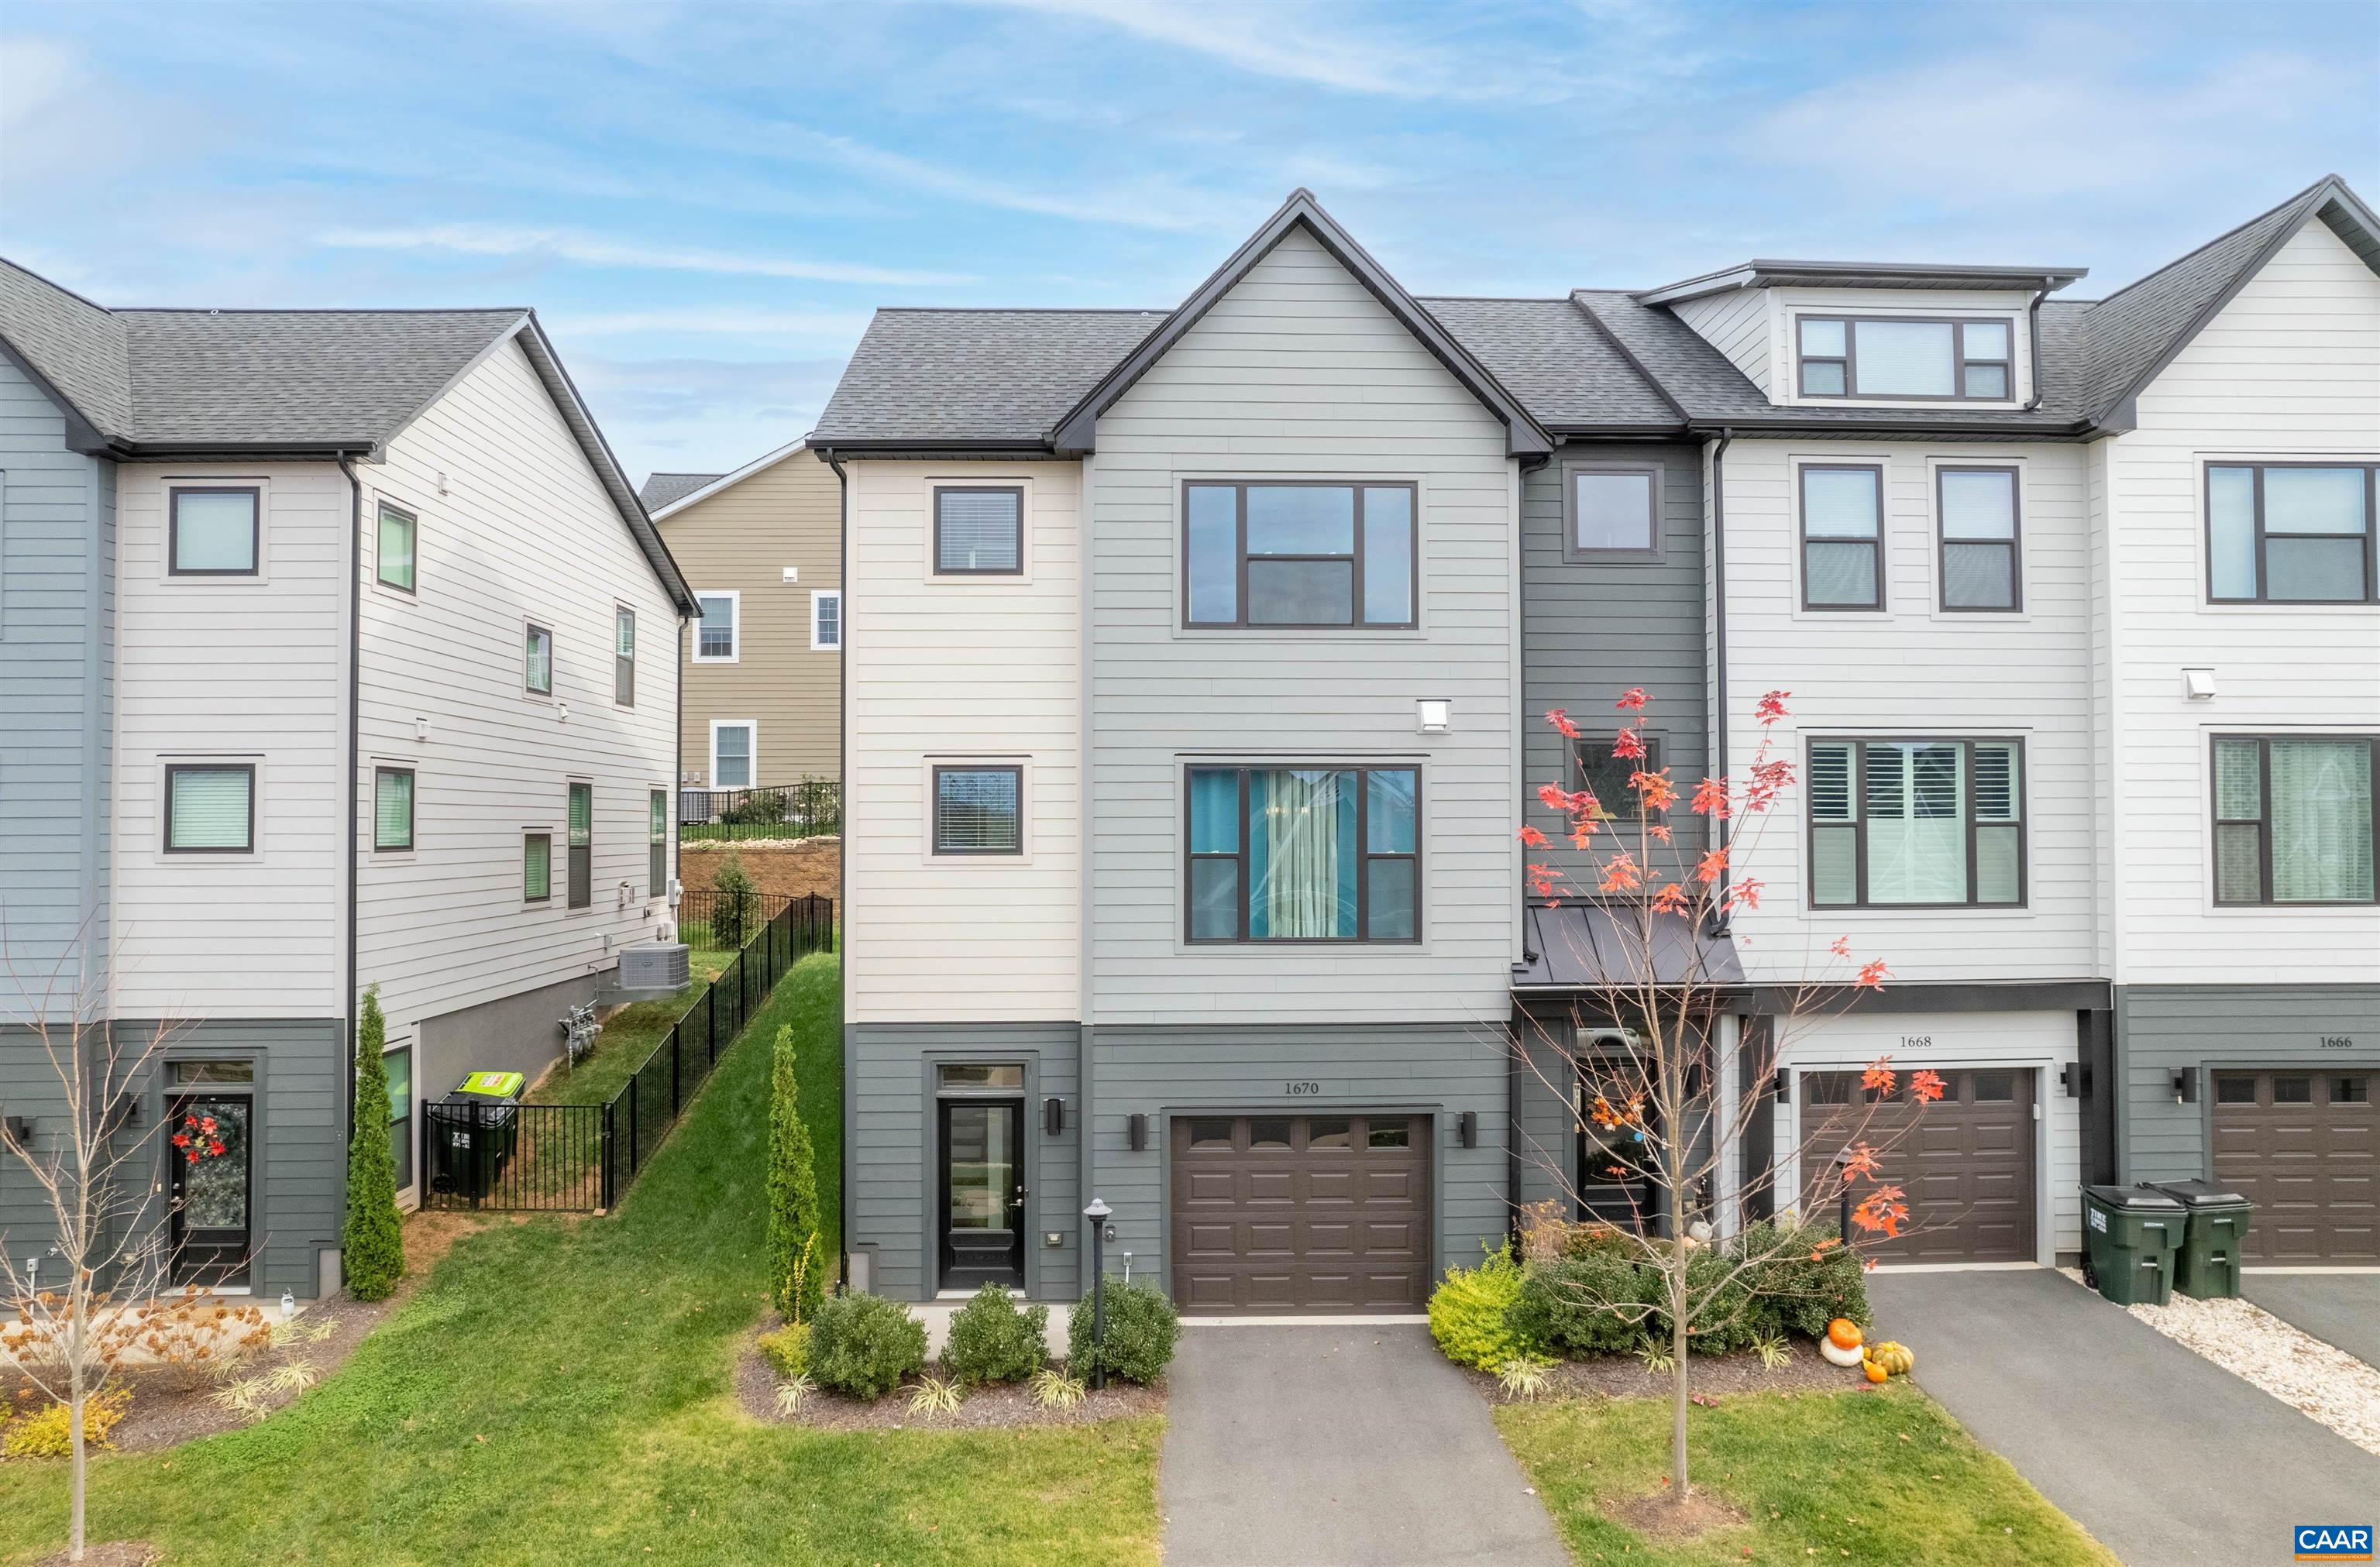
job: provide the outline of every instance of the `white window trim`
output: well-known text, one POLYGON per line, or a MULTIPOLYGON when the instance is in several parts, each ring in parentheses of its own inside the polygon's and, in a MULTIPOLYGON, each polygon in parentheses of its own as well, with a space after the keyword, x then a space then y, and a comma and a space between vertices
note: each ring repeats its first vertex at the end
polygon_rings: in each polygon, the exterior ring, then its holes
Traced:
POLYGON ((812 650, 840 652, 843 637, 843 589, 813 589, 810 594, 810 647, 812 650), (821 601, 830 599, 836 603, 836 639, 832 642, 820 641, 820 613, 821 601))
POLYGON ((732 651, 724 656, 706 655, 701 652, 701 618, 698 612, 690 626, 691 644, 690 662, 698 664, 733 664, 740 662, 741 636, 740 589, 696 589, 695 596, 698 606, 703 599, 721 598, 730 601, 733 620, 732 651))
POLYGON ((711 719, 709 724, 708 765, 709 790, 758 787, 759 749, 758 720, 745 718, 711 719), (734 727, 747 728, 750 733, 749 757, 750 783, 735 785, 723 784, 719 780, 718 761, 719 758, 718 738, 721 729, 734 727))

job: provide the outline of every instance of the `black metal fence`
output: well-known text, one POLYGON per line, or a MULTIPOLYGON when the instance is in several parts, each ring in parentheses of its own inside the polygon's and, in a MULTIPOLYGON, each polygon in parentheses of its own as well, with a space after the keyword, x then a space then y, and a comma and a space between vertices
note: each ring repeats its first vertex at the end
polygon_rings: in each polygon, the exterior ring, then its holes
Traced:
POLYGON ((510 1211, 587 1211, 614 1209, 714 1068, 720 1054, 735 1040, 786 972, 803 956, 832 947, 835 906, 830 898, 813 895, 786 901, 755 929, 738 952, 609 1101, 596 1105, 429 1105, 422 1124, 425 1207, 510 1211))
POLYGON ((682 891, 676 915, 678 940, 691 946, 717 951, 739 949, 762 925, 776 918, 791 902, 785 895, 747 888, 729 892, 713 889, 688 889, 682 891))
POLYGON ((839 782, 827 779, 805 779, 794 784, 735 789, 681 788, 678 792, 680 843, 800 838, 840 832, 843 792, 839 782))

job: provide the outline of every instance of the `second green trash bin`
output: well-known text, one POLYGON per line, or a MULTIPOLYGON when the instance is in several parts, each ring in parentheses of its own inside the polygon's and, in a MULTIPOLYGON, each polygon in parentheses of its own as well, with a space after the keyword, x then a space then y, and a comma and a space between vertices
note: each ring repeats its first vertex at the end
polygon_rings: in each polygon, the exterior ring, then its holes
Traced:
POLYGON ((2179 1200, 2145 1187, 2086 1185, 2082 1188, 2086 1249, 2086 1276, 2104 1297, 2119 1305, 2168 1304, 2172 1284, 2174 1253, 2183 1238, 2187 1210, 2179 1200))
POLYGON ((2153 1184, 2151 1189, 2178 1200, 2186 1209, 2184 1240, 2175 1257, 2173 1286, 2184 1294, 2204 1299, 2236 1298, 2240 1294, 2240 1248, 2253 1209, 2252 1201, 2237 1192, 2204 1180, 2153 1184))

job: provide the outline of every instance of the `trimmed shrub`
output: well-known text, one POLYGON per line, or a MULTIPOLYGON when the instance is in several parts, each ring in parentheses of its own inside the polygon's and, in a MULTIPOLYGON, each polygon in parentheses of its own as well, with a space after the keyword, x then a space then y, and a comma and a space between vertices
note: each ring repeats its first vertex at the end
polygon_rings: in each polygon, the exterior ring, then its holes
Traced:
POLYGON ((791 1025, 779 1028, 773 1045, 766 1217, 766 1242, 771 1295, 778 1310, 792 1323, 813 1318, 822 1303, 828 1264, 819 1242, 820 1205, 815 1174, 813 1148, 798 1102, 798 1051, 791 1025))
POLYGON ((808 1345, 809 1374, 820 1386, 872 1402, 923 1370, 926 1361, 926 1327, 900 1303, 870 1294, 844 1294, 830 1297, 820 1306, 810 1325, 808 1345))
POLYGON ((1737 1244, 1737 1255, 1776 1254, 1752 1269, 1748 1284, 1756 1296, 1749 1315, 1766 1318, 1762 1325, 1812 1339, 1822 1337, 1830 1319, 1842 1316, 1865 1328, 1874 1321, 1864 1288, 1864 1271, 1857 1257, 1834 1244, 1838 1233, 1832 1224, 1791 1225, 1764 1221, 1747 1229, 1737 1244))
POLYGON ((384 1061, 385 1026, 375 986, 364 993, 357 1038, 357 1087, 342 1236, 342 1257, 348 1292, 358 1301, 378 1301, 389 1295, 402 1280, 405 1267, 401 1221, 395 1204, 394 1157, 388 1132, 392 1115, 384 1061))
POLYGON ((808 1348, 810 1328, 805 1323, 792 1323, 759 1337, 759 1346, 765 1358, 783 1379, 791 1380, 806 1375, 809 1369, 808 1348))
MULTIPOLYGON (((60 1401, 7 1422, 0 1434, 0 1459, 67 1458, 72 1455, 72 1413, 69 1404, 60 1401)), ((84 1431, 87 1448, 113 1449, 110 1432, 127 1415, 133 1394, 129 1388, 116 1386, 89 1397, 84 1407, 84 1431)))
MULTIPOLYGON (((1507 1325, 1521 1337, 1573 1357, 1630 1353, 1640 1334, 1651 1331, 1652 1310, 1659 1296, 1659 1275, 1614 1247, 1601 1246, 1528 1268, 1507 1317, 1507 1325)), ((1438 1324, 1438 1306, 1432 1302, 1433 1331, 1438 1324)))
POLYGON ((942 1363, 963 1384, 970 1386, 1024 1381, 1043 1368, 1047 1361, 1046 1333, 1050 1308, 1044 1304, 1021 1309, 1002 1286, 988 1282, 953 1317, 942 1363))
POLYGON ((1069 1372, 1087 1382, 1095 1368, 1103 1366, 1107 1375, 1144 1385, 1154 1382, 1172 1357, 1179 1331, 1178 1316, 1172 1299, 1151 1285, 1110 1280, 1104 1289, 1106 1340, 1104 1354, 1096 1352, 1093 1342, 1094 1314, 1088 1294, 1076 1306, 1069 1324, 1069 1372))
POLYGON ((1508 1243, 1500 1249, 1487 1252, 1480 1266, 1470 1270, 1451 1267, 1427 1304, 1431 1334, 1447 1356, 1456 1363, 1492 1372, 1517 1356, 1540 1351, 1543 1345, 1510 1319, 1511 1308, 1520 1297, 1524 1275, 1508 1243))

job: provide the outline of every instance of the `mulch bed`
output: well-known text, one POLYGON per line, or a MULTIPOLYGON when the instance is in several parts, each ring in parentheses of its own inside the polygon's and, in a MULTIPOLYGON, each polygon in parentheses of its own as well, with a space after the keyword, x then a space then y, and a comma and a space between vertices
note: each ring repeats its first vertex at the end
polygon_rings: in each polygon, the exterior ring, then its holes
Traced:
MULTIPOLYGON (((1794 1340, 1789 1342, 1791 1357, 1784 1367, 1772 1370, 1752 1351, 1718 1356, 1689 1356, 1690 1391, 1693 1395, 1713 1397, 1755 1392, 1856 1391, 1868 1386, 1860 1369, 1833 1367, 1819 1354, 1814 1342, 1794 1340)), ((1669 1396, 1672 1386, 1670 1373, 1648 1371, 1634 1355, 1614 1355, 1587 1360, 1558 1362, 1548 1373, 1548 1385, 1538 1398, 1593 1396, 1618 1398, 1669 1396)), ((1471 1370, 1472 1383, 1494 1403, 1519 1402, 1504 1392, 1493 1374, 1471 1370)))
MULTIPOLYGON (((1080 1426, 1130 1416, 1163 1414, 1166 1403, 1163 1380, 1149 1388, 1118 1381, 1091 1393, 1071 1409, 1046 1408, 1033 1402, 1026 1385, 996 1385, 968 1391, 956 1412, 929 1415, 910 1413, 907 1389, 899 1389, 870 1403, 820 1390, 806 1397, 798 1415, 780 1415, 776 1402, 777 1374, 756 1348, 747 1344, 738 1359, 735 1379, 737 1400, 745 1413, 767 1424, 826 1430, 965 1430, 1080 1426)), ((946 1375, 937 1363, 928 1368, 934 1375, 946 1375)))
POLYGON ((1621 1504, 1609 1510, 1613 1517, 1639 1534, 1659 1542, 1690 1541, 1711 1532, 1745 1527, 1751 1520, 1740 1509, 1694 1487, 1681 1506, 1666 1488, 1621 1504))

